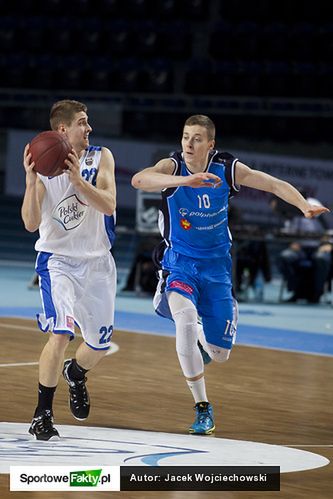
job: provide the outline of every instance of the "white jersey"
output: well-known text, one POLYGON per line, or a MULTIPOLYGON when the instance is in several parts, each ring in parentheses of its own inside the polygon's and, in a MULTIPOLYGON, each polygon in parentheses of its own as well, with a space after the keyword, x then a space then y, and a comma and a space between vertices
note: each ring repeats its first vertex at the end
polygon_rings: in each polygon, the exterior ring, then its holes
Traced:
MULTIPOLYGON (((41 208, 41 223, 39 229, 40 236, 35 245, 35 250, 66 256, 77 256, 83 258, 92 258, 104 255, 110 251, 115 236, 114 232, 115 226, 115 215, 107 216, 90 206, 88 202, 81 193, 77 192, 66 174, 53 177, 47 177, 38 175, 46 190, 41 208)), ((80 160, 80 168, 81 176, 91 184, 95 185, 101 157, 101 147, 89 146, 80 160)))

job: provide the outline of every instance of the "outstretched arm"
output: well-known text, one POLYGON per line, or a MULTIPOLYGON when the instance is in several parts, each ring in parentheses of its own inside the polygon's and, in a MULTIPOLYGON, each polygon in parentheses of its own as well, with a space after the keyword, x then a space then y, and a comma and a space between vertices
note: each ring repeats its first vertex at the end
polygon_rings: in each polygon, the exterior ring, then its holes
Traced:
POLYGON ((330 210, 323 206, 318 206, 312 205, 302 196, 298 190, 289 183, 267 174, 256 170, 253 170, 241 162, 237 162, 236 171, 236 183, 245 186, 261 190, 272 193, 287 202, 295 206, 301 210, 306 218, 312 218, 330 210))
POLYGON ((154 167, 146 168, 134 175, 131 182, 133 187, 148 192, 158 192, 166 188, 185 186, 197 188, 202 187, 212 187, 220 185, 221 179, 217 176, 207 172, 202 172, 186 176, 172 175, 176 164, 169 158, 160 160, 154 167))

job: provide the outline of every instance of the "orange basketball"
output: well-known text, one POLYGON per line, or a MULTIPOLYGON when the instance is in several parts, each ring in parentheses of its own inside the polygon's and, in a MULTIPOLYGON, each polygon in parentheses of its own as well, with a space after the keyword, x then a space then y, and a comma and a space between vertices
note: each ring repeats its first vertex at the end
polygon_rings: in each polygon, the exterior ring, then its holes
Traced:
POLYGON ((63 161, 68 157, 68 153, 72 150, 72 147, 65 135, 55 131, 44 131, 34 137, 29 146, 29 153, 31 151, 32 159, 35 163, 34 170, 44 176, 52 176, 61 174, 62 170, 67 169, 67 165, 63 161))

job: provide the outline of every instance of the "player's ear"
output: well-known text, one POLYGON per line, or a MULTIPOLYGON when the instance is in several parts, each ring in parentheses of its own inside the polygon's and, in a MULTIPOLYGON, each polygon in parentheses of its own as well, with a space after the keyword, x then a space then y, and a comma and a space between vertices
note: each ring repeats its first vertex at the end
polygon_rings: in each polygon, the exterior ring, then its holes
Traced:
POLYGON ((60 124, 58 127, 58 130, 57 131, 61 133, 66 133, 66 126, 64 124, 60 124))
POLYGON ((215 141, 213 138, 210 142, 210 149, 214 149, 215 145, 215 141))

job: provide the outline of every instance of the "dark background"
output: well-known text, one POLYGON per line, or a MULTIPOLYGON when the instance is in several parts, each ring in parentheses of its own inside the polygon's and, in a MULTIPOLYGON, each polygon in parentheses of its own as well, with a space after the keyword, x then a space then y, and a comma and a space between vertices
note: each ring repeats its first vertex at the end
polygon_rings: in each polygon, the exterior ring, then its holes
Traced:
MULTIPOLYGON (((327 1, 295 0, 291 1, 188 0, 24 0, 0 0, 0 128, 14 127, 44 129, 48 120, 49 107, 57 98, 68 97, 104 103, 117 102, 121 108, 122 128, 113 133, 127 137, 174 140, 187 115, 198 112, 209 114, 216 123, 219 135, 228 141, 241 140, 253 143, 269 141, 287 146, 297 141, 298 154, 309 153, 309 142, 315 149, 320 143, 323 156, 328 156, 332 125, 333 43, 333 26, 327 1)), ((104 134, 113 135, 112 129, 105 129, 104 134)))

